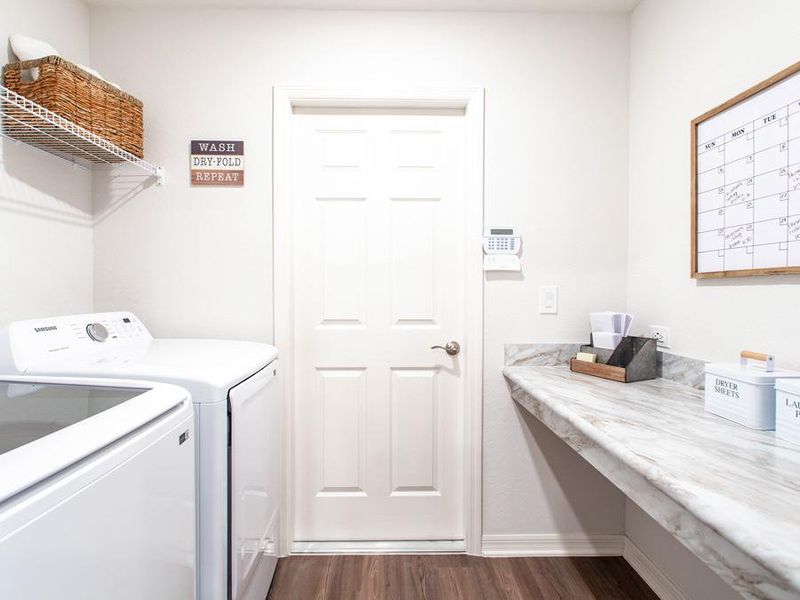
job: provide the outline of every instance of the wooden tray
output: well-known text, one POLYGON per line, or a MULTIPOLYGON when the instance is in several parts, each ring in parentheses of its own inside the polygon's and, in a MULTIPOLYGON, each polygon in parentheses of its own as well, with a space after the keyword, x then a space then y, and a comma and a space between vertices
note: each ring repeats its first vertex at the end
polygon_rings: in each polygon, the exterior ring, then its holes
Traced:
MULTIPOLYGON (((622 383, 628 383, 650 379, 658 378, 656 341, 650 338, 626 336, 604 362, 593 362, 579 361, 573 358, 570 362, 571 371, 582 373, 622 383)), ((581 351, 594 353, 600 355, 597 348, 582 346, 581 351)))
POLYGON ((627 383, 627 371, 625 368, 606 365, 606 364, 581 361, 573 358, 570 362, 570 367, 571 371, 585 374, 624 383, 627 383))

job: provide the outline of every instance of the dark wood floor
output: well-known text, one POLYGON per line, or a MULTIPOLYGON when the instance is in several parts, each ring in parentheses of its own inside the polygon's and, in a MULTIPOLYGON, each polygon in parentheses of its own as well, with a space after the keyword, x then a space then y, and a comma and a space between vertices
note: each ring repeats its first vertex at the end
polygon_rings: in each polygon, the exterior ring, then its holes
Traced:
POLYGON ((622 557, 594 558, 484 558, 461 555, 383 555, 339 556, 292 556, 279 561, 268 600, 570 600, 659 600, 622 557))

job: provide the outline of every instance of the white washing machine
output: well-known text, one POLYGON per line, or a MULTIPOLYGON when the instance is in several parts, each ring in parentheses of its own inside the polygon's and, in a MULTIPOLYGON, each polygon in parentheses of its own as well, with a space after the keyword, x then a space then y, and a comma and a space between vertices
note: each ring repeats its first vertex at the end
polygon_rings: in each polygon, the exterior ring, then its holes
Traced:
POLYGON ((0 598, 18 600, 109 600, 195 599, 196 577, 194 450, 193 409, 188 391, 173 385, 66 378, 19 377, 0 380, 0 598))
POLYGON ((13 322, 0 332, 0 372, 27 374, 141 379, 177 384, 190 390, 194 404, 196 431, 198 600, 265 600, 276 565, 279 548, 280 432, 280 399, 275 381, 278 365, 276 348, 260 343, 216 340, 154 339, 137 317, 130 312, 111 312, 13 322))

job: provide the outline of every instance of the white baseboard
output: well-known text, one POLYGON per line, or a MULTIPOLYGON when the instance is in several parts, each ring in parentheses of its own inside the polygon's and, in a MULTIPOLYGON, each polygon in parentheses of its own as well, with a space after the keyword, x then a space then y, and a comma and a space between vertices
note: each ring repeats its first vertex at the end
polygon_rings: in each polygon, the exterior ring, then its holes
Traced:
POLYGON ((508 535, 484 535, 482 539, 483 555, 487 557, 542 557, 565 556, 622 556, 657 595, 662 600, 690 600, 637 546, 623 534, 597 535, 524 534, 510 534, 508 535))
POLYGON ((623 557, 656 594, 662 600, 689 600, 687 596, 640 550, 636 544, 626 537, 624 545, 623 557))
POLYGON ((466 548, 464 540, 447 540, 443 541, 317 541, 293 542, 291 550, 293 554, 416 554, 439 553, 464 553, 466 548))
POLYGON ((482 539, 483 556, 491 557, 574 556, 622 556, 624 548, 625 536, 621 534, 601 535, 524 534, 511 534, 507 535, 484 535, 482 539))

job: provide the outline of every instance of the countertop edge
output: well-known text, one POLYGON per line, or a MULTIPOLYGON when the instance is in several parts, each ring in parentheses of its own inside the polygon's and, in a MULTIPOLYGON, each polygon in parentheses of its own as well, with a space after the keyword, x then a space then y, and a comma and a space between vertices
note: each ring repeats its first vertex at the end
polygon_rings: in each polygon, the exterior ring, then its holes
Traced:
MULTIPOLYGON (((582 417, 562 408, 559 402, 544 390, 533 388, 520 374, 542 367, 508 366, 503 369, 503 375, 517 390, 511 388, 511 396, 517 404, 539 420, 633 500, 739 592, 749 598, 765 599, 799 598, 800 576, 791 576, 771 568, 764 557, 750 553, 745 540, 738 540, 727 535, 705 515, 705 511, 689 506, 667 486, 661 485, 655 476, 657 469, 619 441, 596 427, 582 417), (675 525, 646 502, 640 502, 633 482, 623 480, 619 472, 602 464, 596 452, 624 467, 634 478, 648 486, 676 509, 681 511, 694 522, 689 530, 702 529, 705 534, 714 536, 717 540, 707 540, 703 544, 689 537, 681 527, 674 531, 669 527, 675 525), (534 410, 518 397, 520 392, 541 410, 534 410), (564 432, 564 427, 583 440, 576 440, 564 432), (728 553, 730 560, 725 562, 719 555, 721 551, 728 553), (753 568, 764 581, 753 581, 753 568), (559 423, 551 423, 551 419, 557 419, 559 423)), ((648 499, 653 505, 653 499, 647 491, 648 499)))

